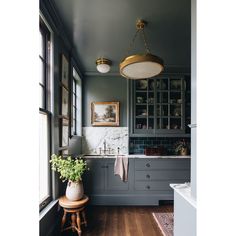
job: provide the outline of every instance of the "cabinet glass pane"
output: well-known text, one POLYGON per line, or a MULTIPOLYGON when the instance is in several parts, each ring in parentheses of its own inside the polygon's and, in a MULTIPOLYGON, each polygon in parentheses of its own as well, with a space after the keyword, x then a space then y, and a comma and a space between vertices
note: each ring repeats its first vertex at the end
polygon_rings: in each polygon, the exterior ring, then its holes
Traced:
POLYGON ((160 118, 157 118, 157 122, 156 127, 158 129, 160 129, 160 118))
POLYGON ((140 116, 139 117, 147 116, 147 106, 145 105, 137 105, 136 108, 136 117, 140 116))
POLYGON ((154 116, 154 106, 153 105, 149 105, 148 108, 148 114, 149 118, 150 116, 154 116))
POLYGON ((161 95, 161 102, 164 103, 168 103, 168 92, 162 92, 161 95))
POLYGON ((149 79, 148 82, 148 90, 150 91, 154 91, 154 88, 155 84, 153 79, 149 79))
POLYGON ((156 115, 159 116, 161 116, 161 105, 157 105, 156 115))
POLYGON ((149 118, 148 121, 148 129, 154 129, 154 118, 149 118))
POLYGON ((182 99, 181 92, 170 92, 170 103, 182 103, 182 99))
POLYGON ((170 80, 166 79, 163 79, 161 80, 160 89, 164 90, 168 90, 168 81, 170 80))
POLYGON ((145 92, 137 92, 136 95, 136 104, 146 104, 147 100, 147 93, 145 92))
POLYGON ((156 79, 156 88, 157 90, 161 89, 161 80, 160 79, 156 79))
POLYGON ((170 105, 170 115, 172 116, 176 116, 177 117, 182 116, 182 112, 181 105, 179 104, 175 104, 177 105, 170 105))
POLYGON ((170 84, 170 89, 173 90, 181 90, 181 86, 182 80, 180 79, 171 79, 170 84))
POLYGON ((168 105, 163 105, 162 104, 161 111, 162 116, 168 116, 168 105))
POLYGON ((181 129, 181 119, 179 118, 170 118, 170 129, 181 129))
POLYGON ((160 128, 165 129, 169 129, 168 120, 168 118, 162 118, 162 127, 160 128))
POLYGON ((161 94, 162 93, 158 92, 156 94, 156 103, 160 103, 160 98, 161 94))
POLYGON ((136 129, 147 129, 147 119, 145 118, 136 118, 136 129))

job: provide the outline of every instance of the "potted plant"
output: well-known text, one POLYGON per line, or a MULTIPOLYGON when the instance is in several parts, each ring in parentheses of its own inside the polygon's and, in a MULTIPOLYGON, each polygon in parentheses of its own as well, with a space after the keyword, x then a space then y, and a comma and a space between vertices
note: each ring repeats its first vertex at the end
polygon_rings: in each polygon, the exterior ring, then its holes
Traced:
POLYGON ((176 155, 177 154, 181 155, 183 156, 188 155, 189 151, 189 145, 184 139, 176 143, 175 148, 176 155))
POLYGON ((52 170, 57 172, 60 173, 60 178, 63 182, 68 181, 66 191, 66 196, 69 200, 74 201, 78 200, 82 198, 84 193, 82 180, 82 176, 85 171, 88 170, 86 161, 80 158, 82 157, 76 158, 72 158, 70 155, 66 158, 53 154, 50 161, 52 170))

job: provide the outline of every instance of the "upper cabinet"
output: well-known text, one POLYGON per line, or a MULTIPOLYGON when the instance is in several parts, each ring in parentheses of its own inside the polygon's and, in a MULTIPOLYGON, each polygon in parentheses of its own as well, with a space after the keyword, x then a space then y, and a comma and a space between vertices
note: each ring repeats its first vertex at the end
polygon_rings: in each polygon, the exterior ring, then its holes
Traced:
POLYGON ((159 76, 155 78, 129 81, 130 93, 130 110, 129 108, 130 116, 130 136, 163 136, 167 137, 182 136, 189 136, 190 131, 187 125, 190 124, 190 116, 191 112, 190 99, 190 76, 183 76, 173 75, 171 76, 159 76))

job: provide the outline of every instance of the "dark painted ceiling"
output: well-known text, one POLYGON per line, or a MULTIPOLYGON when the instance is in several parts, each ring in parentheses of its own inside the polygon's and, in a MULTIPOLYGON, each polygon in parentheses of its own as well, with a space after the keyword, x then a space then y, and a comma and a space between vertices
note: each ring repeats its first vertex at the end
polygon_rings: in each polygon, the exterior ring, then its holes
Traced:
MULTIPOLYGON (((111 72, 119 72, 119 62, 126 56, 127 51, 136 31, 135 24, 136 20, 140 18, 146 20, 148 24, 145 30, 149 46, 153 54, 162 57, 167 68, 183 68, 190 67, 191 39, 191 0, 54 0, 55 6, 64 25, 69 35, 73 41, 75 49, 81 63, 83 73, 88 74, 92 72, 96 72, 96 67, 95 62, 97 58, 102 56, 112 60, 113 64, 111 72)), ((139 37, 134 48, 142 52, 144 47, 139 37)))

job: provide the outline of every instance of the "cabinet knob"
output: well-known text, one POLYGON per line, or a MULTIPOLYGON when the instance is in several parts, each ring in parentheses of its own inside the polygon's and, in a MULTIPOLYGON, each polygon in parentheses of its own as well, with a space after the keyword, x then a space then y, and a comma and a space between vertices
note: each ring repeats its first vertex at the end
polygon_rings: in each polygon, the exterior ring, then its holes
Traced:
POLYGON ((148 185, 147 184, 146 189, 150 189, 150 186, 148 185))
POLYGON ((149 180, 150 176, 149 173, 148 175, 147 173, 146 178, 148 178, 149 180))
POLYGON ((150 167, 150 164, 148 163, 147 162, 146 167, 150 167))

